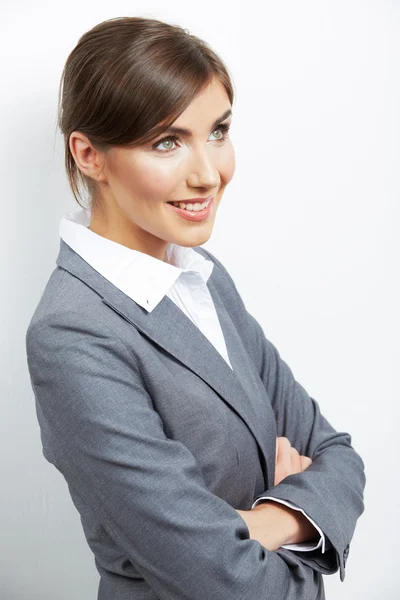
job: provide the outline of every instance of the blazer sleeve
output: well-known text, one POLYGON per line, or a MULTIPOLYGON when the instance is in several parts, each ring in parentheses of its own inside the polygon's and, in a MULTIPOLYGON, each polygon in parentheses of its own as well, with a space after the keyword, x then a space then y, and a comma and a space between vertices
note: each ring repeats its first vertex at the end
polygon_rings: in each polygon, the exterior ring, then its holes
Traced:
MULTIPOLYGON (((268 599, 281 600, 308 600, 318 594, 320 581, 312 566, 293 559, 289 550, 269 551, 256 540, 251 540, 246 523, 235 509, 208 489, 201 470, 193 455, 184 444, 165 435, 162 422, 143 381, 135 354, 135 342, 144 343, 139 333, 132 326, 132 344, 127 345, 91 313, 69 311, 49 314, 29 326, 26 335, 27 361, 40 424, 44 457, 61 472, 65 479, 91 508, 108 533, 120 547, 160 600, 201 600, 214 598, 238 600, 268 599)), ((340 536, 349 532, 340 521, 340 536)))
POLYGON ((339 569, 341 582, 345 576, 345 566, 357 520, 364 511, 363 499, 366 480, 364 462, 352 446, 350 433, 336 431, 322 414, 318 402, 307 393, 300 383, 296 381, 290 368, 280 355, 276 347, 267 339, 261 326, 247 310, 232 278, 219 260, 207 250, 203 249, 222 272, 229 288, 230 298, 234 298, 235 315, 241 328, 241 336, 257 367, 258 372, 272 405, 276 420, 278 436, 287 437, 292 445, 301 454, 312 458, 313 462, 305 471, 288 476, 277 485, 264 491, 255 500, 265 496, 290 502, 301 508, 322 530, 327 540, 327 550, 322 554, 319 550, 311 552, 295 552, 297 556, 305 563, 326 573, 333 573, 339 569))

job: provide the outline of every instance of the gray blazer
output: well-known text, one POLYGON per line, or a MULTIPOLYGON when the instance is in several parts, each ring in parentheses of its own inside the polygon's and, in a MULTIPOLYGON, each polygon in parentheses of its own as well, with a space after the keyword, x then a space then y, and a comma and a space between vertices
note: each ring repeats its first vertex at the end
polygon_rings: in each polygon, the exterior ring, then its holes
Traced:
POLYGON ((64 475, 100 576, 98 600, 308 600, 325 598, 322 574, 340 573, 341 582, 357 519, 364 512, 363 495, 365 484, 364 462, 352 447, 350 434, 336 431, 321 414, 318 404, 301 386, 255 319, 248 313, 230 275, 216 257, 200 246, 194 249, 215 263, 208 284, 222 327, 233 371, 205 336, 166 295, 150 314, 98 273, 61 239, 57 264, 48 281, 26 333, 27 362, 34 392, 44 457, 64 475), (321 528, 333 547, 322 554, 320 550, 298 552, 281 548, 273 552, 250 538, 246 523, 234 509, 249 510, 256 497, 266 494, 291 502, 304 509, 321 528), (288 476, 274 487, 276 436, 286 436, 299 453, 312 457, 313 463, 306 471, 288 476))

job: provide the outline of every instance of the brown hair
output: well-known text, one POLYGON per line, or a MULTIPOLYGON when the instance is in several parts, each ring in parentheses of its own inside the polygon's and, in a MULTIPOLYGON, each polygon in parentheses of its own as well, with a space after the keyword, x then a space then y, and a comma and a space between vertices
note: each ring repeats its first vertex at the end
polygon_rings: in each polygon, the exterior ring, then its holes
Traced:
POLYGON ((64 137, 65 147, 65 166, 70 187, 78 204, 85 208, 81 202, 80 183, 87 190, 92 207, 98 202, 96 181, 82 173, 76 164, 69 147, 69 136, 75 130, 85 134, 94 147, 105 152, 112 146, 125 145, 132 147, 150 141, 173 123, 197 94, 205 88, 216 75, 225 88, 232 105, 234 97, 233 84, 227 68, 223 62, 206 42, 191 34, 180 26, 153 19, 137 17, 117 17, 100 23, 82 35, 66 61, 60 81, 58 105, 58 125, 64 137))

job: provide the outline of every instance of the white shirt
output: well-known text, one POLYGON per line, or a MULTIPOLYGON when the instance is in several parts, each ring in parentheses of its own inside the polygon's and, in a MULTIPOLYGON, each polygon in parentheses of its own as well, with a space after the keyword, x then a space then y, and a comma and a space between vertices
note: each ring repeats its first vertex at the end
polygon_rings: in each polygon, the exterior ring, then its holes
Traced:
MULTIPOLYGON (((210 341, 232 369, 229 359, 223 334, 212 298, 207 285, 207 281, 213 269, 214 264, 191 248, 170 243, 167 248, 165 262, 145 253, 131 249, 97 234, 88 228, 91 211, 81 208, 73 212, 65 214, 60 220, 59 233, 61 238, 78 254, 99 273, 134 301, 150 313, 166 295, 185 313, 210 341)), ((316 523, 300 508, 286 501, 266 496, 257 499, 253 504, 252 509, 262 500, 267 499, 284 504, 293 509, 301 511, 321 534, 318 543, 310 542, 283 545, 282 547, 291 550, 308 551, 320 548, 323 554, 326 548, 325 536, 316 523)))

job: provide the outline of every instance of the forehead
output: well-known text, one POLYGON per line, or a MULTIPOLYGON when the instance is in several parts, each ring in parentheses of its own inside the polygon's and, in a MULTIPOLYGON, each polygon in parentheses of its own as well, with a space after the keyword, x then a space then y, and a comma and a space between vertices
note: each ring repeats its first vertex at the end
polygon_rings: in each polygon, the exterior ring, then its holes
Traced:
POLYGON ((179 116, 165 131, 182 135, 191 135, 193 130, 197 129, 201 130, 206 129, 213 128, 232 114, 232 109, 227 92, 222 83, 216 80, 197 95, 193 99, 186 109, 179 116))
POLYGON ((194 117, 198 118, 200 116, 215 118, 227 109, 231 107, 228 95, 226 89, 220 81, 214 79, 208 86, 194 97, 191 102, 174 123, 174 125, 179 125, 184 124, 185 121, 194 117))

